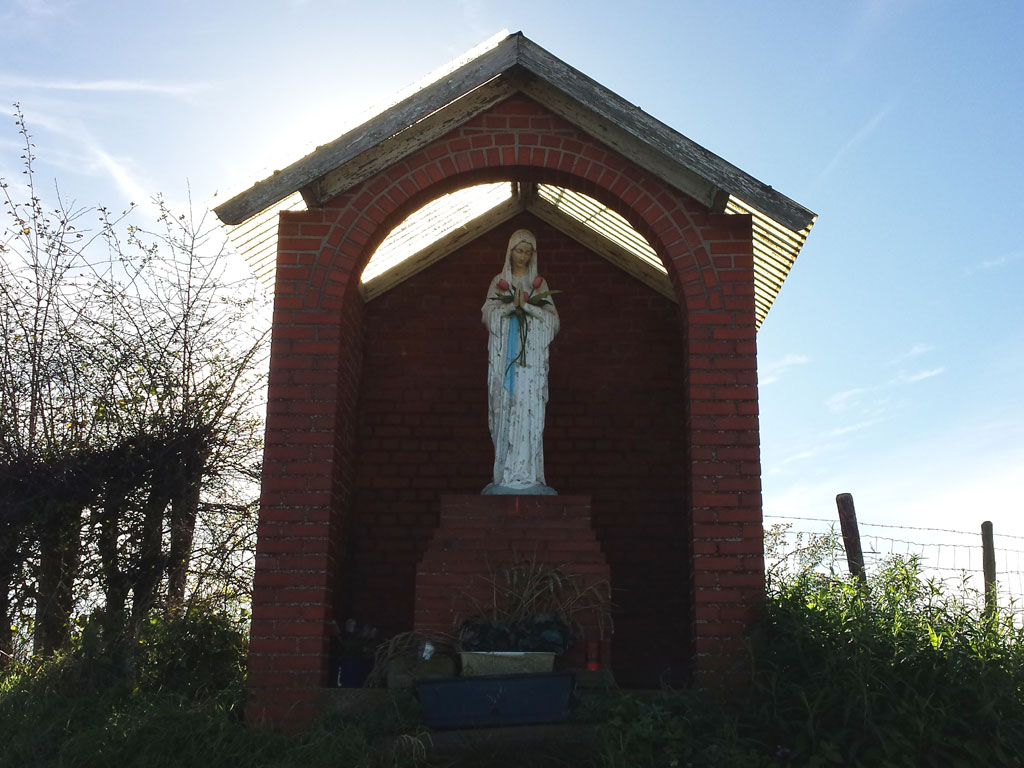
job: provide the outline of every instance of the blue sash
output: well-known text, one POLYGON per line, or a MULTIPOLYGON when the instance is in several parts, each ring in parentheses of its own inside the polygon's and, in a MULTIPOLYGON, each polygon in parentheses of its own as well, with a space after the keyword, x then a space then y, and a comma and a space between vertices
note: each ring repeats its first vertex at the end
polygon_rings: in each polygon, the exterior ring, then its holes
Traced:
POLYGON ((509 329, 505 362, 506 368, 504 379, 504 386, 510 395, 514 395, 516 366, 514 361, 519 353, 519 316, 513 313, 509 319, 509 329))

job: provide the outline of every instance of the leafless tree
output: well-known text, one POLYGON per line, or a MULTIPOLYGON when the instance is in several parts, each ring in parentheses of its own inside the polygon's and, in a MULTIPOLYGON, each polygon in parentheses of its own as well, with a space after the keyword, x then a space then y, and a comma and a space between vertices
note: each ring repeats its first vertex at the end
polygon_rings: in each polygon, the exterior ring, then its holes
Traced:
POLYGON ((67 644, 75 610, 94 607, 110 632, 136 629, 156 607, 174 612, 195 595, 221 590, 243 595, 259 452, 267 333, 261 293, 253 280, 228 281, 223 238, 202 218, 174 214, 157 198, 158 217, 152 229, 131 224, 139 211, 78 208, 62 201, 47 209, 35 187, 34 147, 21 112, 14 114, 23 145, 24 183, 1 181, 6 218, 0 242, 0 524, 0 657, 13 653, 12 627, 32 607, 34 652, 46 654, 67 644))

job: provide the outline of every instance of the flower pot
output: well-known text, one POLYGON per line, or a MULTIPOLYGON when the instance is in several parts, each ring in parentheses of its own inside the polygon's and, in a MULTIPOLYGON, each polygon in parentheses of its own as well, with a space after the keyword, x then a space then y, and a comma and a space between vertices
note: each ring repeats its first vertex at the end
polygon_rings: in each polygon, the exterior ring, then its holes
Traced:
POLYGON ((559 673, 485 676, 454 678, 417 682, 416 687, 424 723, 431 728, 489 727, 560 722, 567 719, 575 678, 572 672, 559 673))
POLYGON ((520 651, 494 652, 461 652, 462 676, 525 674, 547 673, 553 670, 555 654, 546 652, 524 652, 520 651))

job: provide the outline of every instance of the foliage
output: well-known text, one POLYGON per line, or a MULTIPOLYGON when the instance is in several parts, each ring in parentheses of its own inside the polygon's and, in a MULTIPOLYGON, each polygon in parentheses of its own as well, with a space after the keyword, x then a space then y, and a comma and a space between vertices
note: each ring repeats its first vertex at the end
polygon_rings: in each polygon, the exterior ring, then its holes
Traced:
POLYGON ((90 645, 86 631, 69 653, 11 667, 0 678, 0 732, 5 733, 0 768, 28 766, 93 766, 97 764, 161 768, 171 765, 204 768, 213 765, 303 767, 369 764, 369 748, 362 730, 346 724, 327 723, 300 736, 289 736, 244 725, 240 719, 242 669, 245 636, 234 617, 193 610, 175 618, 156 617, 135 647, 130 665, 90 645))
POLYGON ((834 537, 825 536, 803 547, 796 567, 778 569, 771 580, 765 616, 752 649, 752 670, 748 683, 730 699, 716 702, 697 692, 667 692, 652 702, 627 701, 614 713, 605 732, 605 766, 730 766, 789 765, 812 766, 1016 766, 1024 763, 1024 633, 1006 610, 990 618, 963 587, 925 578, 918 560, 894 558, 877 571, 866 586, 829 568, 841 555, 834 537))
POLYGON ((612 627, 610 589, 607 582, 587 582, 582 576, 570 572, 563 567, 552 567, 538 561, 535 556, 520 558, 496 568, 492 567, 484 579, 492 596, 489 601, 482 601, 469 591, 467 595, 475 611, 460 627, 459 638, 463 650, 564 652, 573 638, 582 635, 581 618, 596 622, 601 634, 612 627))
POLYGON ((155 199, 156 219, 151 225, 132 223, 142 216, 134 203, 121 213, 78 207, 56 194, 56 204, 47 204, 37 187, 34 147, 22 113, 14 116, 22 144, 23 180, 0 180, 5 217, 0 232, 0 622, 0 664, 17 652, 26 653, 30 633, 33 653, 50 654, 68 646, 76 618, 91 612, 113 641, 126 628, 140 634, 154 609, 182 611, 190 601, 218 599, 235 605, 248 596, 255 523, 255 484, 258 476, 266 330, 259 317, 260 298, 254 282, 227 279, 223 238, 200 217, 172 213, 161 199, 155 199))
MULTIPOLYGON (((791 569, 772 579, 764 620, 753 645, 750 678, 727 698, 696 690, 621 695, 604 715, 598 754, 586 764, 636 768, 670 766, 760 768, 770 766, 1020 766, 1024 752, 1024 635, 1005 611, 989 619, 957 589, 924 578, 917 561, 896 559, 873 575, 866 588, 825 568, 830 553, 808 551, 806 562, 817 566, 791 569)), ((83 766, 104 763, 131 766, 181 765, 351 766, 578 765, 570 754, 514 750, 486 756, 444 757, 425 750, 429 737, 416 731, 399 742, 406 748, 390 753, 379 748, 410 728, 409 717, 370 722, 328 716, 307 733, 288 737, 239 722, 243 639, 237 618, 212 611, 188 611, 171 619, 158 614, 139 639, 113 654, 84 623, 71 652, 0 673, 0 731, 6 735, 0 766, 83 766)), ((423 639, 409 635, 403 645, 418 648, 423 639)), ((814 546, 831 547, 828 538, 814 546)))

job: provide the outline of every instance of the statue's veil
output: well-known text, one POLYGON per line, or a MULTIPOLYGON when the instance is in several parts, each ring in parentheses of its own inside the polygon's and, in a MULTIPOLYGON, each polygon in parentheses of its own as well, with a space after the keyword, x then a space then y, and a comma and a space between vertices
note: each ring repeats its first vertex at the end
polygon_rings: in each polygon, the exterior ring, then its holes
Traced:
POLYGON ((523 229, 519 229, 512 234, 509 240, 502 272, 502 278, 511 284, 513 278, 510 261, 512 251, 519 244, 523 242, 529 243, 533 249, 533 255, 527 267, 527 275, 531 285, 538 273, 537 263, 538 259, 537 246, 535 237, 529 230, 523 229))

